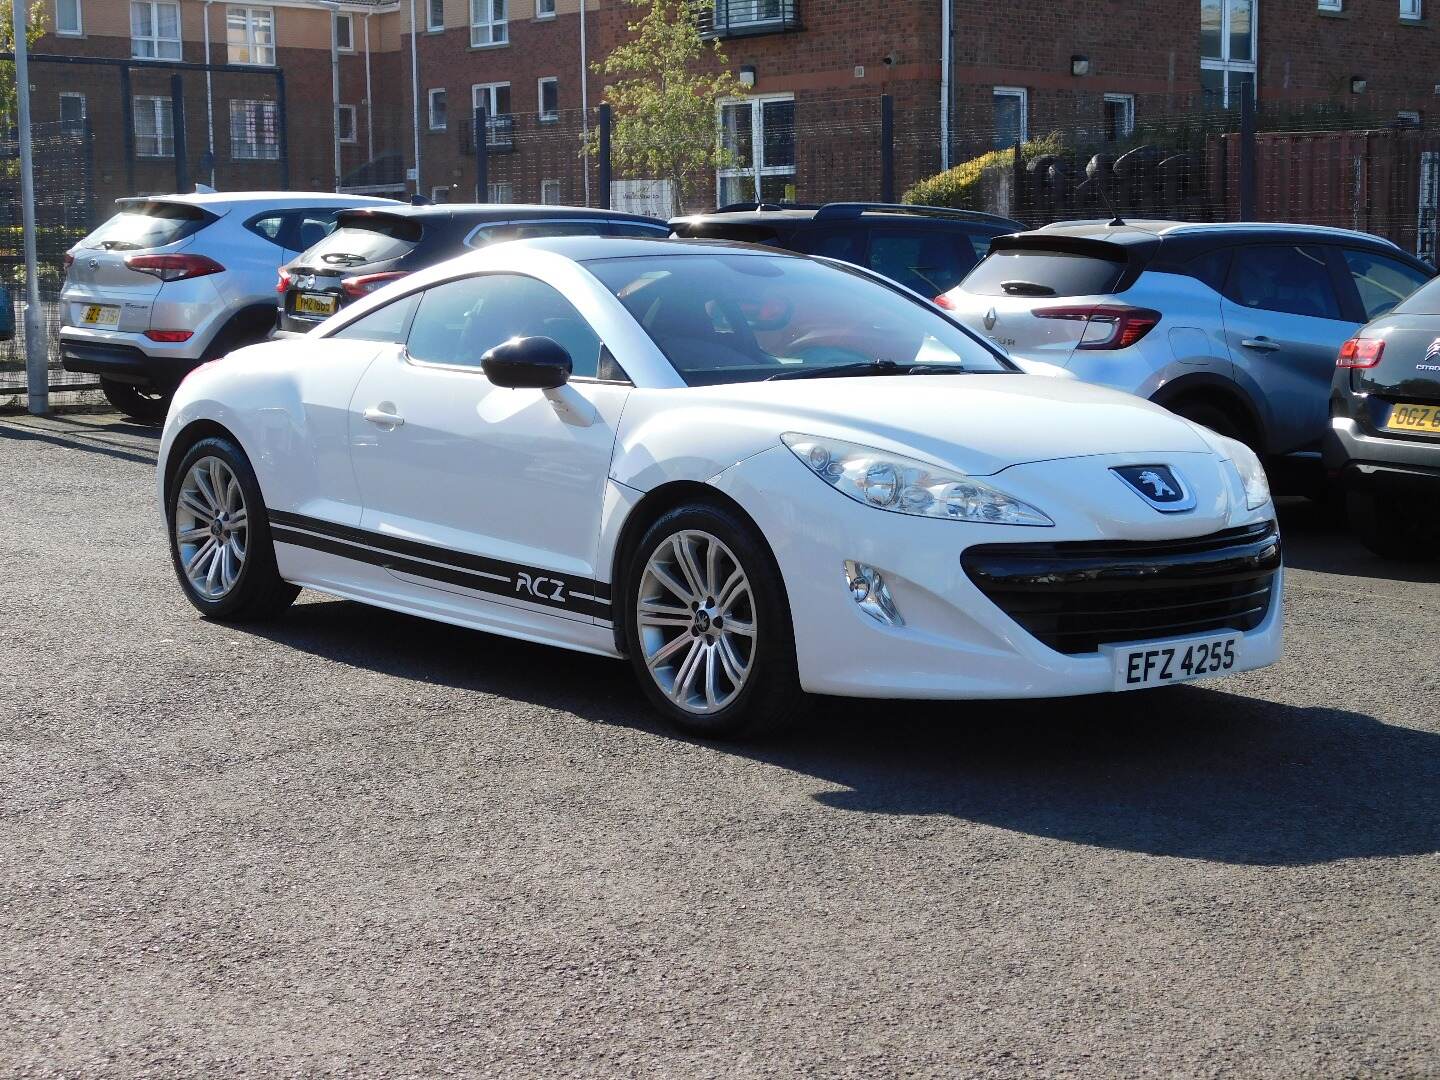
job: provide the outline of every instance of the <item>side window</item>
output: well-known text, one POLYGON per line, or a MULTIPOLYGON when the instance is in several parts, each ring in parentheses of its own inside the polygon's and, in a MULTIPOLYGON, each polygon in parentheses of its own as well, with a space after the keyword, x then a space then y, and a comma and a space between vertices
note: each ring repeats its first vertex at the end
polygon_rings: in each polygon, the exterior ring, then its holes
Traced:
POLYGON ((1346 265, 1358 292, 1367 320, 1372 320, 1388 312, 1412 292, 1429 279, 1423 272, 1397 260, 1368 252, 1347 249, 1343 252, 1346 265))
POLYGON ((1235 303, 1245 307, 1297 315, 1339 320, 1342 316, 1324 250, 1316 247, 1292 245, 1265 245, 1239 248, 1233 256, 1224 294, 1235 303))
POLYGON ((405 330, 418 301, 418 294, 412 294, 387 304, 350 323, 328 337, 337 339, 371 341, 397 344, 405 340, 405 330))
POLYGON ((253 233, 273 243, 283 246, 282 235, 285 229, 286 215, 282 211, 254 219, 245 226, 253 233))
POLYGON ((822 229, 804 233, 803 248, 810 253, 820 256, 858 264, 862 261, 864 249, 864 234, 859 230, 822 229))
POLYGON ((928 298, 939 296, 954 287, 976 263, 973 252, 966 243, 968 261, 963 262, 950 233, 939 230, 895 230, 875 229, 871 235, 868 264, 871 269, 928 298))
POLYGON ((295 211, 292 216, 290 233, 286 246, 298 252, 308 251, 331 233, 335 227, 335 220, 339 210, 326 208, 313 208, 295 211))
POLYGON ((1231 252, 1227 247, 1195 257, 1185 264, 1185 272, 1219 293, 1223 290, 1230 264, 1231 252))
POLYGON ((575 377, 596 378, 602 342, 586 321, 555 288, 535 279, 518 275, 492 274, 450 281, 425 291, 411 327, 407 347, 412 360, 478 368, 485 352, 514 337, 543 336, 556 340, 570 353, 575 377))

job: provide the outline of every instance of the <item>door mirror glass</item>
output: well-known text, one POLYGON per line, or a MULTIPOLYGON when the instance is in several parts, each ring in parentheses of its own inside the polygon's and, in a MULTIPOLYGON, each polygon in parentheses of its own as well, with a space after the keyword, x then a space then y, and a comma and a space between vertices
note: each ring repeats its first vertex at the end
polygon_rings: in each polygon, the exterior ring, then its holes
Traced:
POLYGON ((481 366, 487 378, 497 386, 509 388, 527 388, 550 389, 564 385, 569 379, 572 372, 572 361, 569 352, 553 338, 539 336, 513 338, 487 351, 481 359, 481 366))

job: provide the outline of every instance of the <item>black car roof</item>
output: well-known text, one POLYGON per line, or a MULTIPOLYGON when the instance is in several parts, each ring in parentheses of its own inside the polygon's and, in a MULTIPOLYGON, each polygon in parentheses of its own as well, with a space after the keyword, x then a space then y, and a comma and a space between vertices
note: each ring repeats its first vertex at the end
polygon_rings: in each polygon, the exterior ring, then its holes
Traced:
POLYGON ((869 203, 830 203, 819 206, 790 204, 738 204, 711 212, 684 216, 670 220, 672 228, 684 223, 724 223, 728 224, 774 226, 778 223, 801 224, 813 222, 835 222, 882 218, 943 222, 964 222, 997 226, 1008 231, 1020 231, 1026 229, 1022 223, 1002 216, 975 211, 907 204, 869 203))

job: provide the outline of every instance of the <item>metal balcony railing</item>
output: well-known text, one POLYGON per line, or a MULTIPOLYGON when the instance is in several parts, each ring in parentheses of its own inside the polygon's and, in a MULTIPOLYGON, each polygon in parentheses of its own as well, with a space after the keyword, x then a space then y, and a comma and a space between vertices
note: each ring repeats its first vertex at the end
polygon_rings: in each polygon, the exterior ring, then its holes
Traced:
MULTIPOLYGON (((486 149, 491 153, 512 151, 514 147, 514 119, 512 114, 502 114, 488 117, 486 123, 486 149)), ((462 117, 460 128, 461 152, 468 155, 475 152, 474 125, 473 117, 462 117)))
POLYGON ((697 5, 697 20, 701 36, 707 38, 737 37, 781 32, 801 29, 797 0, 714 0, 713 8, 707 3, 697 5))

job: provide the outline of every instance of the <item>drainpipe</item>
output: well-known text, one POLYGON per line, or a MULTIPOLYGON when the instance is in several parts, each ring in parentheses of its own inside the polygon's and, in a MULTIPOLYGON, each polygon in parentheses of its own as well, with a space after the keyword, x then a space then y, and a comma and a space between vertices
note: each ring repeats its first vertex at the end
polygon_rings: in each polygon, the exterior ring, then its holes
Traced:
POLYGON ((207 147, 210 159, 209 186, 214 189, 216 184, 212 72, 208 69, 212 61, 210 35, 211 7, 215 0, 205 0, 203 19, 204 56, 207 67, 205 75, 207 111, 207 147))
POLYGON ((371 70, 370 24, 371 14, 367 11, 364 17, 365 47, 365 71, 367 134, 367 162, 374 162, 373 125, 373 98, 372 93, 371 70))
MULTIPOLYGON (((588 147, 589 126, 588 121, 588 73, 586 27, 586 9, 588 0, 580 0, 579 19, 582 112, 582 146, 588 147)), ((591 204, 591 187, 588 160, 582 170, 585 204, 588 208, 591 204)))
POLYGON ((340 17, 340 10, 338 6, 331 9, 331 44, 330 51, 332 83, 332 144, 334 184, 332 190, 338 194, 340 190, 343 170, 340 137, 340 62, 338 46, 338 21, 340 17))
POLYGON ((941 28, 942 38, 941 62, 942 66, 941 81, 940 113, 941 172, 951 168, 950 123, 952 11, 953 0, 941 0, 941 28))
POLYGON ((415 179, 415 194, 422 192, 421 170, 421 157, 418 95, 419 89, 418 60, 418 50, 417 46, 418 30, 415 0, 409 0, 410 16, 411 56, 412 70, 412 126, 415 179))

